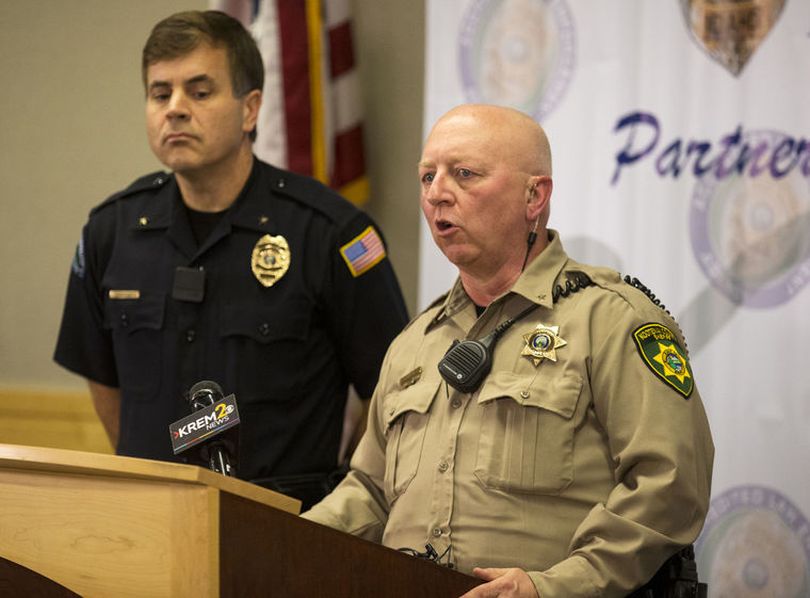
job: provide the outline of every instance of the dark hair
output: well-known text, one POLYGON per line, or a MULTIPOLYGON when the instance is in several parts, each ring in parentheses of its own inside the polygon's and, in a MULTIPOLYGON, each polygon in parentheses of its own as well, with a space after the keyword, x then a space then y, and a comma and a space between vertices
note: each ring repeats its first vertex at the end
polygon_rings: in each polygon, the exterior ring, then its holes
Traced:
POLYGON ((222 47, 226 49, 229 63, 233 92, 236 97, 241 97, 255 89, 262 90, 264 81, 264 70, 262 58, 254 39, 238 20, 222 12, 209 10, 180 12, 170 16, 157 23, 152 30, 142 51, 142 76, 145 88, 147 84, 147 68, 157 62, 182 57, 195 49, 202 43, 207 43, 215 47, 222 47))

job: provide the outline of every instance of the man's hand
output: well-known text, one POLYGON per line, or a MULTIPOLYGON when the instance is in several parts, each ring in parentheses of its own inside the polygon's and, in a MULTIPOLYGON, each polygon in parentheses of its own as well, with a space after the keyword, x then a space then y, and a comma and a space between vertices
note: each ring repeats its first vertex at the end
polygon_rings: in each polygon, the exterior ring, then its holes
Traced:
POLYGON ((524 570, 517 568, 474 568, 473 572, 475 576, 488 582, 477 587, 464 594, 461 598, 538 598, 537 592, 531 579, 524 570))

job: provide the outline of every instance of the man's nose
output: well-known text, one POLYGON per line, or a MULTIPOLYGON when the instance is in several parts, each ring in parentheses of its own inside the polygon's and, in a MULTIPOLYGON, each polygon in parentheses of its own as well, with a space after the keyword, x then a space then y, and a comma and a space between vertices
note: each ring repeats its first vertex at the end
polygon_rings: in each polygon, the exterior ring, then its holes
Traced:
POLYGON ((436 205, 452 201, 452 194, 449 187, 449 182, 444 174, 436 173, 427 190, 425 196, 427 201, 432 205, 436 205))
POLYGON ((183 120, 189 118, 188 99, 182 92, 176 92, 171 95, 168 105, 167 117, 171 119, 183 120))

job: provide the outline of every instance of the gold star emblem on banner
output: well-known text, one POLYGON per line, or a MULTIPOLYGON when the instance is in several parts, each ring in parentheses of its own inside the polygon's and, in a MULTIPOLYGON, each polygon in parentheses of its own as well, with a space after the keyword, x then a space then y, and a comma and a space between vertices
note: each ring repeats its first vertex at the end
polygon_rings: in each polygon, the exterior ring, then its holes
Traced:
POLYGON ((526 356, 532 360, 535 367, 545 358, 555 362, 557 361, 556 350, 568 344, 563 338, 559 336, 559 326, 548 326, 540 322, 533 331, 523 335, 526 345, 520 355, 526 356))

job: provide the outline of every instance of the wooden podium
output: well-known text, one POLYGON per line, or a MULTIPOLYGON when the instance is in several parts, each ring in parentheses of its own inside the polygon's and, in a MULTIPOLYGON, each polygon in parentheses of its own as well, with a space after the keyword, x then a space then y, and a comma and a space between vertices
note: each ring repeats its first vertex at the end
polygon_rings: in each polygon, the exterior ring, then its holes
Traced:
POLYGON ((480 582, 472 577, 298 518, 299 501, 249 483, 193 466, 74 451, 0 444, 0 557, 28 569, 84 597, 218 597, 282 596, 303 598, 459 596, 480 582))

